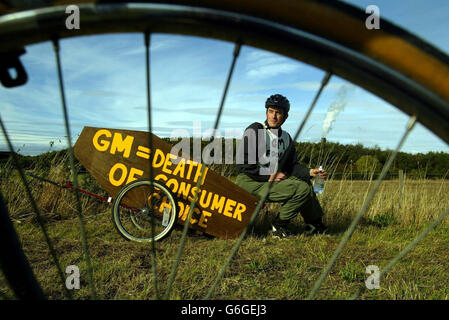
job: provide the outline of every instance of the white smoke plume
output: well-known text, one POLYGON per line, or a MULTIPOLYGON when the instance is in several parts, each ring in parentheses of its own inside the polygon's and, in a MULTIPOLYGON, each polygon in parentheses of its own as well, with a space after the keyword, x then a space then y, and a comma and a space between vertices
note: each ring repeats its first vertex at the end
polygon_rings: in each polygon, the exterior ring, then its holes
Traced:
POLYGON ((344 108, 347 102, 346 98, 348 90, 348 86, 346 85, 342 85, 337 94, 337 96, 335 100, 330 106, 328 110, 325 118, 323 122, 322 131, 322 138, 325 138, 330 130, 333 122, 335 121, 338 115, 344 108))

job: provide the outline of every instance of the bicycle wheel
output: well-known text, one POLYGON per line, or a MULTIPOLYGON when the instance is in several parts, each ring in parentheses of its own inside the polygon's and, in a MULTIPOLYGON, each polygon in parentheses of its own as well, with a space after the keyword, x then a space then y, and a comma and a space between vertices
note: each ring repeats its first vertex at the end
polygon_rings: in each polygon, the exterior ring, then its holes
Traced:
POLYGON ((145 242, 158 241, 168 236, 175 226, 177 219, 177 204, 175 198, 169 188, 158 182, 145 179, 140 179, 132 182, 123 187, 117 195, 112 207, 112 217, 114 225, 122 236, 129 240, 140 242, 145 242))

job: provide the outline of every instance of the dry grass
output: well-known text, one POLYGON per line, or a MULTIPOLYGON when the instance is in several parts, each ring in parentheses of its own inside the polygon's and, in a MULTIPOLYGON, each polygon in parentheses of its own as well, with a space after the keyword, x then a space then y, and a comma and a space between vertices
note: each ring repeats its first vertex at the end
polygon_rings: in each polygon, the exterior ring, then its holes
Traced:
MULTIPOLYGON (((368 210, 364 215, 366 221, 382 223, 396 223, 403 226, 415 225, 419 225, 433 220, 441 214, 445 209, 449 207, 449 180, 405 180, 403 187, 403 192, 399 180, 391 180, 389 181, 383 181, 371 203, 368 210)), ((369 181, 351 181, 345 180, 337 181, 335 180, 327 182, 325 191, 321 197, 320 200, 325 210, 329 224, 337 224, 342 220, 346 221, 355 215, 359 211, 368 192, 374 183, 369 181)))

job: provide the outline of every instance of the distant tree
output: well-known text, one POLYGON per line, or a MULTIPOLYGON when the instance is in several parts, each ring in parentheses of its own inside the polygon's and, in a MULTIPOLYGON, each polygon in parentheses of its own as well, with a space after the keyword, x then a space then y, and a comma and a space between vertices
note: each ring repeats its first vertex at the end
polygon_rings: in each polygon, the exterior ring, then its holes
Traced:
POLYGON ((363 156, 362 156, 357 160, 355 164, 358 172, 362 174, 366 174, 377 171, 380 167, 380 163, 378 159, 374 156, 370 155, 365 155, 363 156))
POLYGON ((423 169, 412 169, 408 175, 409 178, 414 179, 426 179, 426 171, 423 169))
MULTIPOLYGON (((385 164, 392 153, 389 149, 383 150, 377 145, 371 148, 364 147, 361 143, 345 145, 339 143, 326 141, 325 143, 301 142, 295 142, 295 147, 298 156, 297 160, 302 164, 310 167, 335 165, 338 173, 346 170, 354 174, 354 178, 365 176, 365 179, 373 171, 378 174, 383 164, 385 164)), ((398 152, 397 156, 389 170, 387 178, 394 178, 398 176, 399 170, 414 177, 437 178, 444 178, 449 179, 449 154, 442 152, 434 152, 411 154, 403 152, 398 152)), ((173 145, 179 142, 181 138, 172 141, 167 137, 162 137, 163 140, 173 145)), ((211 142, 206 140, 201 140, 201 151, 211 142)), ((222 151, 223 163, 224 163, 225 138, 222 140, 222 151)), ((235 156, 237 141, 242 137, 239 137, 233 141, 235 156)), ((193 154, 193 142, 190 136, 191 158, 193 154)), ((22 159, 25 167, 30 166, 26 159, 22 159)))

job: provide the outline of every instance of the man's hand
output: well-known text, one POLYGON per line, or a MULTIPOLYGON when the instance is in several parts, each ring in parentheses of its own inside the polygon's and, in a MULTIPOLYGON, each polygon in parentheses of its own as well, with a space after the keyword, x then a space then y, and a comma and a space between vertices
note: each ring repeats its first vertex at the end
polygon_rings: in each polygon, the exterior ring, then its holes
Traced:
POLYGON ((310 169, 310 176, 313 177, 321 177, 319 178, 327 179, 327 172, 324 170, 320 170, 316 168, 317 169, 310 169))
POLYGON ((270 175, 270 177, 268 181, 273 181, 278 182, 288 178, 284 173, 280 172, 276 173, 278 174, 275 173, 270 175))

